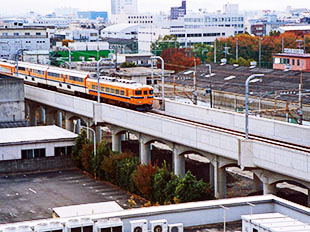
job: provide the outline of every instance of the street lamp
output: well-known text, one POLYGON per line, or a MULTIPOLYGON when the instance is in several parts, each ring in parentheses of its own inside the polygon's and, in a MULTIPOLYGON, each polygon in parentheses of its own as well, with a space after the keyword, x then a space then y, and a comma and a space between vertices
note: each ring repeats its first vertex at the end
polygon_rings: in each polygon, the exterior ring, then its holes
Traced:
POLYGON ((85 129, 88 130, 92 131, 93 133, 94 148, 94 155, 96 158, 96 134, 95 130, 92 129, 92 128, 84 126, 81 125, 80 127, 85 129))
POLYGON ((105 60, 107 59, 105 58, 101 58, 101 59, 97 61, 97 100, 99 104, 100 102, 100 63, 105 60))
POLYGON ((19 67, 18 64, 19 56, 24 52, 22 51, 26 51, 26 49, 18 49, 16 53, 16 75, 18 76, 19 67))
MULTIPOLYGON (((208 49, 203 49, 201 52, 201 53, 203 59, 203 55, 207 52, 208 52, 208 49)), ((202 63, 205 63, 205 59, 204 59, 202 63)))
POLYGON ((246 111, 245 120, 245 137, 247 141, 248 139, 248 116, 249 114, 248 109, 249 99, 248 101, 249 89, 249 84, 251 80, 258 77, 260 78, 264 77, 264 74, 254 74, 250 76, 249 76, 246 81, 245 84, 245 107, 246 111))
POLYGON ((64 46, 60 48, 65 49, 69 51, 69 69, 73 68, 72 67, 71 61, 72 63, 71 56, 71 49, 67 47, 64 46))
POLYGON ((157 59, 161 60, 162 72, 162 103, 161 110, 164 111, 165 109, 165 99, 164 84, 165 84, 164 81, 164 61, 162 57, 158 56, 154 56, 150 58, 152 59, 151 60, 157 59))
POLYGON ((211 76, 212 73, 211 66, 210 64, 206 64, 206 68, 207 66, 209 71, 209 76, 210 80, 209 91, 208 89, 210 96, 210 108, 214 107, 211 105, 213 105, 212 98, 212 91, 211 76))

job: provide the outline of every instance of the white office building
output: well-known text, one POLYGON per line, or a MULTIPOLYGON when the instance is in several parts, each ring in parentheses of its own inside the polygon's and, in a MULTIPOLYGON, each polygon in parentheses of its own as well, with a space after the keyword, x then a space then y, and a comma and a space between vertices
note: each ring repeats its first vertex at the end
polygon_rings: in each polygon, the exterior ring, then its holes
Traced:
POLYGON ((138 13, 137 0, 111 0, 111 13, 114 14, 136 14, 138 13))
POLYGON ((136 24, 131 24, 123 23, 121 24, 117 24, 109 26, 102 30, 101 31, 101 37, 104 38, 109 38, 128 39, 136 39, 137 37, 137 32, 139 27, 141 27, 140 25, 136 24))
POLYGON ((50 39, 48 36, 46 28, 40 27, 4 27, 0 29, 0 58, 9 59, 14 59, 16 54, 18 50, 22 49, 30 51, 41 50, 50 50, 50 39))

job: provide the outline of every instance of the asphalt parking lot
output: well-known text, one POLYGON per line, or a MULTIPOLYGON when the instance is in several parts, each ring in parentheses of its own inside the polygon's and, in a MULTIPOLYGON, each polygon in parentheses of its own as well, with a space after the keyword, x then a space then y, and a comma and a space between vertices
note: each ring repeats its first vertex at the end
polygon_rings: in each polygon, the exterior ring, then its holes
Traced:
POLYGON ((0 223, 9 223, 29 220, 49 218, 52 217, 52 213, 51 208, 63 206, 110 201, 115 201, 124 209, 128 208, 128 200, 131 196, 126 192, 121 190, 111 185, 101 181, 96 181, 92 179, 78 170, 71 170, 67 171, 60 171, 56 172, 11 176, 0 176, 0 223))

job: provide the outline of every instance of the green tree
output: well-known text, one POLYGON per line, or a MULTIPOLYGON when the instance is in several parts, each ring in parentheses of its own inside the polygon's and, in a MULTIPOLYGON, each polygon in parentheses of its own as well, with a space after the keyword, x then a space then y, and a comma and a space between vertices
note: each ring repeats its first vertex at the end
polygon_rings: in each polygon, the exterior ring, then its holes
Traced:
POLYGON ((139 161, 137 157, 135 157, 131 156, 121 160, 118 160, 116 164, 116 183, 120 188, 133 192, 135 191, 135 187, 132 178, 132 174, 136 169, 139 163, 139 161))
POLYGON ((179 185, 182 180, 183 179, 179 176, 175 175, 172 173, 170 173, 171 177, 169 182, 166 185, 163 190, 163 194, 164 194, 166 198, 165 202, 167 203, 171 203, 173 202, 175 197, 176 197, 176 189, 178 185, 179 185))
POLYGON ((212 46, 201 43, 195 43, 193 46, 193 51, 196 57, 199 57, 202 63, 206 63, 205 62, 207 58, 208 52, 211 51, 211 47, 212 46))
POLYGON ((74 144, 74 146, 72 152, 72 158, 75 163, 78 166, 76 167, 82 168, 81 158, 81 154, 82 150, 84 144, 89 144, 90 142, 87 138, 87 134, 85 130, 82 130, 80 134, 76 137, 74 144))
POLYGON ((156 173, 154 176, 154 183, 153 187, 154 191, 154 201, 160 203, 158 204, 163 204, 166 202, 167 202, 171 201, 171 197, 170 199, 167 194, 164 190, 168 184, 171 179, 172 174, 168 169, 166 165, 166 163, 165 161, 162 168, 158 168, 156 173))
POLYGON ((192 175, 190 171, 188 171, 185 175, 185 177, 181 180, 179 184, 176 188, 176 196, 181 202, 185 202, 198 201, 203 200, 212 199, 212 192, 210 188, 207 183, 203 182, 202 180, 198 181, 197 181, 196 177, 192 175))
POLYGON ((179 48, 180 46, 179 42, 177 42, 177 37, 174 35, 166 35, 163 37, 159 36, 159 37, 155 42, 151 44, 151 52, 155 55, 161 56, 162 51, 169 48, 179 48))

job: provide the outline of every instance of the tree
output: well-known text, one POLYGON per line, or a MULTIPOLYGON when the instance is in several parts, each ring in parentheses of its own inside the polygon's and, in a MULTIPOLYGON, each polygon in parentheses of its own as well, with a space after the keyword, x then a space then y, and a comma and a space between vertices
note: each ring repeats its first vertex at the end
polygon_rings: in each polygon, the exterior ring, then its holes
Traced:
POLYGON ((74 144, 74 146, 72 152, 72 158, 76 165, 80 168, 82 168, 81 157, 81 153, 83 146, 83 145, 91 143, 90 142, 87 138, 87 134, 85 130, 82 130, 80 134, 76 137, 74 144))
POLYGON ((188 171, 180 182, 176 188, 176 197, 182 202, 200 201, 203 200, 212 199, 212 192, 210 188, 207 183, 203 182, 202 180, 198 181, 197 182, 196 177, 193 176, 190 171, 188 171))
POLYGON ((150 162, 146 165, 139 165, 133 176, 133 180, 135 184, 135 185, 141 193, 143 197, 153 202, 153 192, 154 174, 156 173, 157 169, 157 165, 153 166, 150 162))
POLYGON ((209 45, 207 45, 203 43, 195 43, 193 46, 193 52, 197 58, 198 57, 201 61, 204 61, 201 63, 204 63, 206 59, 208 52, 211 51, 211 46, 209 45))
POLYGON ((171 198, 166 194, 169 193, 164 191, 164 190, 171 179, 172 175, 173 175, 168 169, 166 165, 166 163, 165 161, 162 168, 158 168, 156 173, 154 176, 154 187, 153 185, 154 193, 154 201, 158 202, 159 204, 163 204, 170 201, 171 203, 171 198))
MULTIPOLYGON (((200 65, 200 59, 191 55, 192 52, 191 49, 177 48, 169 48, 164 50, 163 49, 161 56, 164 59, 165 63, 165 69, 170 70, 174 70, 175 72, 179 72, 192 67, 194 66, 196 61, 196 65, 200 65)), ((160 68, 161 63, 159 61, 158 65, 160 68)))
POLYGON ((163 50, 170 48, 179 48, 180 46, 179 42, 177 42, 177 37, 174 35, 166 35, 163 37, 159 36, 159 37, 155 42, 151 44, 151 50, 154 55, 161 56, 163 50))

